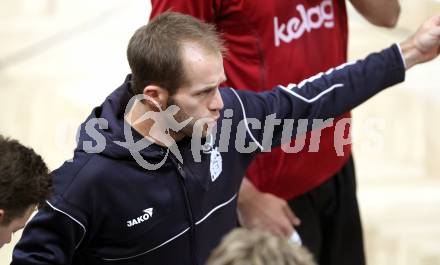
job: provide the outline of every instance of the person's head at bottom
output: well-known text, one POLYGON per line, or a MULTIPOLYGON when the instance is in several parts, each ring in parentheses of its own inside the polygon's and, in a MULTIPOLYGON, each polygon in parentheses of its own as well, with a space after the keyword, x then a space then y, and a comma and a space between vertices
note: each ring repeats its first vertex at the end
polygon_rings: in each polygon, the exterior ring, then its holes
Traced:
POLYGON ((23 228, 29 218, 37 206, 43 203, 45 199, 50 196, 52 185, 52 180, 47 167, 42 158, 31 149, 24 146, 17 141, 6 138, 0 135, 0 248, 5 244, 10 242, 13 233, 23 228))
POLYGON ((278 237, 273 235, 268 232, 253 230, 249 230, 242 228, 236 228, 224 238, 220 244, 212 253, 207 261, 206 265, 317 265, 314 261, 313 257, 307 249, 297 244, 293 244, 284 238, 278 237))

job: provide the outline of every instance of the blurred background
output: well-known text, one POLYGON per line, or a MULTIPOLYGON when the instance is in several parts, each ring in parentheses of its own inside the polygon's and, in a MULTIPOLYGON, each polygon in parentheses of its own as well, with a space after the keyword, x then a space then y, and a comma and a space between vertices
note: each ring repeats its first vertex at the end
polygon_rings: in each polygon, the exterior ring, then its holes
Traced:
MULTIPOLYGON (((131 35, 139 26, 146 23, 150 10, 149 0, 96 0, 92 1, 24 0, 1 0, 0 7, 0 133, 12 137, 33 148, 43 156, 51 169, 57 168, 63 161, 72 157, 75 131, 80 122, 88 115, 93 106, 100 104, 108 93, 115 89, 123 80, 129 70, 125 55, 126 46, 131 35)), ((440 139, 436 139, 440 133, 440 58, 433 62, 413 69, 408 73, 406 82, 381 94, 355 110, 353 135, 354 151, 357 167, 359 199, 362 213, 368 260, 370 265, 427 265, 440 264, 440 139)), ((427 18, 440 12, 440 0, 401 0, 402 12, 397 28, 392 30, 384 30, 370 25, 350 7, 350 59, 359 58, 406 38, 427 18)), ((14 242, 0 250, 0 264, 9 264, 13 246, 20 236, 18 231, 14 236, 14 242)))

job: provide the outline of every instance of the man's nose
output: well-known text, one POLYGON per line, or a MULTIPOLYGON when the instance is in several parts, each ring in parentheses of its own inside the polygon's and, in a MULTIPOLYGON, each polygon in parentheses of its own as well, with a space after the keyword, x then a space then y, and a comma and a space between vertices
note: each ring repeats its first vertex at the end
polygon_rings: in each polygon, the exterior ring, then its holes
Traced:
POLYGON ((216 92, 213 98, 210 103, 209 107, 211 111, 220 111, 224 106, 223 100, 220 93, 219 89, 216 89, 216 92))

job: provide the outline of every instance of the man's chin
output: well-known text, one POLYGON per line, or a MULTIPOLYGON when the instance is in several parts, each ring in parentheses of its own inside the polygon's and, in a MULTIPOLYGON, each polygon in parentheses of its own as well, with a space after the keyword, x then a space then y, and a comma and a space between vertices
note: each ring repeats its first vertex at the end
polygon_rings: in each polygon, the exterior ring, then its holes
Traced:
POLYGON ((191 124, 190 126, 186 126, 183 130, 183 133, 187 136, 192 138, 193 137, 198 137, 203 139, 209 136, 215 129, 218 123, 214 122, 209 122, 211 123, 195 124, 191 124))
POLYGON ((216 126, 216 122, 212 122, 214 123, 205 124, 203 128, 202 135, 203 138, 205 138, 209 135, 213 133, 214 130, 215 132, 216 126))
MULTIPOLYGON (((202 133, 194 133, 194 131, 189 132, 185 132, 185 135, 191 138, 196 137, 200 137, 198 138, 204 139, 209 135, 211 131, 208 131, 208 129, 203 128, 201 132, 202 133)), ((199 130, 198 130, 199 132, 201 131, 199 130)))

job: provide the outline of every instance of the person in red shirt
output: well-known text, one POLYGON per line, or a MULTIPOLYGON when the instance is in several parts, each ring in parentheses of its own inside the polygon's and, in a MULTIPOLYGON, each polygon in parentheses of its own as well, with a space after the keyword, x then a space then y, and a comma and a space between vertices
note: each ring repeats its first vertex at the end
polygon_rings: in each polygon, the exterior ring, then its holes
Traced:
MULTIPOLYGON (((349 140, 350 112, 337 118, 331 123, 293 141, 290 146, 300 148, 293 153, 286 153, 280 148, 272 149, 270 153, 265 153, 258 156, 250 167, 241 188, 238 202, 241 224, 247 227, 268 230, 275 234, 290 237, 294 230, 294 225, 302 223, 297 229, 305 246, 311 250, 320 264, 352 264, 361 265, 365 263, 361 224, 356 195, 355 173, 349 140), (336 124, 342 124, 342 133, 337 133, 336 124)), ((348 27, 347 22, 346 2, 342 0, 278 0, 274 1, 260 0, 247 1, 243 0, 152 0, 152 18, 168 10, 189 14, 208 22, 215 24, 225 40, 229 53, 224 63, 226 75, 228 79, 225 84, 239 89, 249 89, 255 91, 263 91, 279 84, 295 83, 308 77, 346 62, 347 58, 348 27)), ((350 0, 355 8, 370 22, 379 26, 392 27, 396 24, 400 11, 398 0, 350 0)))

